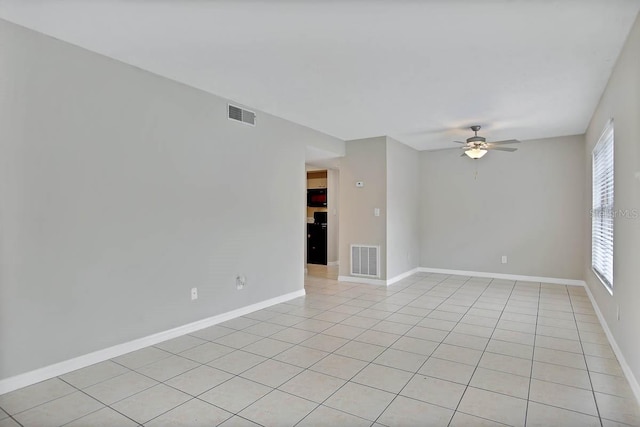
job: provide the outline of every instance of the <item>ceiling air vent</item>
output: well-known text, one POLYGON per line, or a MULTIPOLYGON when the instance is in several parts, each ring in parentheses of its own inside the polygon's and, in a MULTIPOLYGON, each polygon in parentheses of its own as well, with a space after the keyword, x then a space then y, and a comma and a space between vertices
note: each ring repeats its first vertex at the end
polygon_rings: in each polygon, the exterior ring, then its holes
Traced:
POLYGON ((231 120, 238 121, 255 127, 255 120, 256 116, 254 112, 229 104, 228 107, 228 118, 231 120))

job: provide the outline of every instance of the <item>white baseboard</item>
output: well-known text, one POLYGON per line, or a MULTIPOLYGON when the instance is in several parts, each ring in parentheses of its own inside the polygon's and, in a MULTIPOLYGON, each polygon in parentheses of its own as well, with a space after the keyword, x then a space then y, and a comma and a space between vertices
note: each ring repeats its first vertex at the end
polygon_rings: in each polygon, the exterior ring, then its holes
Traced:
POLYGON ((414 274, 419 271, 419 268, 415 268, 413 269, 387 280, 381 279, 372 279, 363 277, 355 276, 338 276, 338 281, 347 282, 368 284, 388 286, 401 280, 414 274))
POLYGON ((469 271, 435 268, 423 267, 419 267, 417 271, 424 272, 469 276, 489 278, 524 281, 547 283, 575 286, 587 286, 583 280, 544 277, 497 273, 485 272, 469 271))
POLYGON ((378 279, 372 279, 363 277, 351 276, 338 276, 338 281, 345 282, 360 283, 364 284, 381 285, 386 286, 386 280, 378 279))
POLYGON ((593 295, 588 285, 585 284, 585 289, 592 304, 602 327, 614 352, 638 403, 640 406, 640 385, 633 373, 617 343, 603 315, 599 308, 593 295))
POLYGON ((18 375, 0 380, 0 395, 33 384, 82 368, 137 350, 208 327, 277 304, 305 295, 305 289, 296 291, 263 301, 231 311, 194 322, 171 329, 97 351, 18 375))
POLYGON ((389 279, 386 280, 386 285, 388 286, 393 284, 416 273, 420 270, 417 267, 413 269, 389 279))
POLYGON ((331 261, 327 263, 327 266, 339 266, 339 261, 331 261))

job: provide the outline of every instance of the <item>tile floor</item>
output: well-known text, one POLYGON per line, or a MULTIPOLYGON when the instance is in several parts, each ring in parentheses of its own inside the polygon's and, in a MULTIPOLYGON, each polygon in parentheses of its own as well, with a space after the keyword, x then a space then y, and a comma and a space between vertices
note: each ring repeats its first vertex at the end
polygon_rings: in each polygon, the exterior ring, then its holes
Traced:
POLYGON ((388 288, 337 282, 326 269, 320 277, 306 277, 307 296, 291 301, 0 396, 0 427, 20 426, 259 426, 550 426, 609 426, 640 425, 640 411, 583 288, 435 274, 416 274, 388 288))

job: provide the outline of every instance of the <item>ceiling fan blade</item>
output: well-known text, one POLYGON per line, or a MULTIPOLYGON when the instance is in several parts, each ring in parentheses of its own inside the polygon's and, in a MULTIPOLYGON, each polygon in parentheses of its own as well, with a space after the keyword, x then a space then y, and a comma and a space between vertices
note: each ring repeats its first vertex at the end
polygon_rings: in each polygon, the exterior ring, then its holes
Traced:
POLYGON ((454 141, 452 142, 463 144, 468 144, 466 142, 458 141, 454 141))
POLYGON ((461 157, 465 157, 466 156, 466 152, 464 152, 459 156, 461 157))
POLYGON ((517 148, 503 147, 488 147, 489 150, 503 151, 512 152, 517 151, 517 148))
POLYGON ((520 143, 520 141, 518 140, 512 139, 510 140, 505 140, 501 141, 491 142, 488 144, 495 145, 502 145, 507 144, 520 143))

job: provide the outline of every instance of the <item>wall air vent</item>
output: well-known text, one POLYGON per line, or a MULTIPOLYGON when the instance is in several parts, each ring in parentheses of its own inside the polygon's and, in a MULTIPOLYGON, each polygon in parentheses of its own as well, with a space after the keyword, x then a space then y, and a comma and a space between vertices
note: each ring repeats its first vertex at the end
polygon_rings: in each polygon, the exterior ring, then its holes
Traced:
POLYGON ((229 104, 228 107, 228 118, 231 120, 238 121, 248 125, 255 126, 256 115, 254 112, 229 104))
POLYGON ((379 268, 380 260, 379 256, 380 250, 380 246, 355 245, 351 245, 351 275, 357 276, 376 277, 380 277, 379 268))

